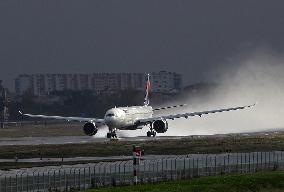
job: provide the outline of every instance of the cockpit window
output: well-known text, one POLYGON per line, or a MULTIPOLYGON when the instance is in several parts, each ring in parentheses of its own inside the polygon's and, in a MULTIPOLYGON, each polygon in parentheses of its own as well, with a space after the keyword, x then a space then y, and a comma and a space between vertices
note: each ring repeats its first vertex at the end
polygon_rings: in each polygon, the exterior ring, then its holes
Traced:
POLYGON ((105 116, 111 117, 116 116, 112 113, 110 113, 105 116))

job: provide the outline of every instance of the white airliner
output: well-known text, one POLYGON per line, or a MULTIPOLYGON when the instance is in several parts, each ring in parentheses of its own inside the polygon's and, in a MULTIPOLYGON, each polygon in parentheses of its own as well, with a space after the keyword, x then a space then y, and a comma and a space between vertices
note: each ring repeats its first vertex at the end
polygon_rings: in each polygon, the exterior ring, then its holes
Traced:
POLYGON ((83 130, 86 135, 92 136, 96 134, 101 125, 105 125, 109 128, 109 132, 107 134, 107 138, 117 138, 116 131, 119 130, 132 130, 141 129, 145 126, 149 126, 150 130, 146 133, 148 137, 155 137, 157 133, 165 133, 168 128, 168 124, 167 120, 172 120, 183 117, 187 119, 188 117, 197 116, 201 116, 205 114, 237 110, 248 108, 253 106, 256 104, 230 108, 226 108, 222 109, 206 111, 186 113, 175 114, 158 116, 153 116, 153 112, 155 111, 184 106, 184 105, 171 106, 153 109, 149 104, 150 78, 149 80, 149 73, 147 76, 146 90, 146 94, 143 106, 119 107, 112 108, 107 111, 103 119, 93 118, 71 117, 55 116, 24 114, 20 111, 18 112, 22 115, 30 117, 41 118, 54 119, 72 121, 76 121, 85 122, 83 130))

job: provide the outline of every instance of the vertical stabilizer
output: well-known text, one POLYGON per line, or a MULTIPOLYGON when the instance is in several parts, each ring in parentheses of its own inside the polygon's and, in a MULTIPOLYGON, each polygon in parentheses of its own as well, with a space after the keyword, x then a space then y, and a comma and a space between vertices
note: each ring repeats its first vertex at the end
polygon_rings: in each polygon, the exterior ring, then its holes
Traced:
POLYGON ((150 85, 150 74, 147 74, 146 88, 145 86, 146 90, 144 102, 144 105, 147 106, 149 105, 149 99, 150 85))

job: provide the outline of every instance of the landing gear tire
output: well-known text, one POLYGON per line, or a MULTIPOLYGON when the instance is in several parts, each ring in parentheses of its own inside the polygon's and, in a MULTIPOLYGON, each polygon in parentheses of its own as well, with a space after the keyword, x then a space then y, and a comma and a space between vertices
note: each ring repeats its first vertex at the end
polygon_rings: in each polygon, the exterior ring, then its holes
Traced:
POLYGON ((147 133, 147 137, 151 137, 151 136, 155 137, 156 136, 156 132, 154 131, 148 131, 147 133))
POLYGON ((107 138, 113 139, 111 138, 117 138, 117 135, 114 131, 112 132, 107 133, 107 138))
POLYGON ((112 138, 117 138, 117 136, 115 132, 112 133, 112 138))

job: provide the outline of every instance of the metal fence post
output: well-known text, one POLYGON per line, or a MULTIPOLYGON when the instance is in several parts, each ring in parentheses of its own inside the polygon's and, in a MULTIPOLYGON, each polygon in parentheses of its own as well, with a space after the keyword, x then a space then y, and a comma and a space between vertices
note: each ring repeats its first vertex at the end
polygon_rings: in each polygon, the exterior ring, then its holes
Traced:
POLYGON ((148 162, 146 159, 144 162, 144 170, 143 177, 145 181, 146 179, 147 177, 148 179, 148 175, 146 169, 146 162, 148 162))
POLYGON ((93 182, 93 186, 91 187, 95 187, 96 185, 96 168, 97 164, 94 164, 93 170, 94 174, 94 175, 93 179, 94 177, 93 182))
POLYGON ((168 180, 168 159, 166 159, 166 180, 168 180))
POLYGON ((48 190, 51 190, 50 183, 50 171, 48 171, 48 190))
POLYGON ((92 182, 90 181, 92 180, 91 177, 91 169, 89 165, 88 169, 89 177, 89 189, 90 187, 92 182))
POLYGON ((184 156, 184 168, 183 172, 184 176, 184 179, 186 179, 186 158, 184 156))
POLYGON ((268 165, 269 169, 271 166, 271 152, 269 152, 268 155, 269 156, 268 165))
POLYGON ((172 170, 173 172, 172 161, 174 159, 171 159, 171 180, 173 180, 173 179, 172 170))
POLYGON ((190 158, 188 158, 188 173, 189 177, 187 178, 191 178, 191 167, 190 158))
POLYGON ((76 169, 78 168, 74 168, 73 173, 74 189, 75 188, 76 189, 77 188, 76 179, 76 169))
POLYGON ((86 173, 85 166, 83 170, 84 174, 84 190, 86 190, 86 173))
POLYGON ((192 172, 192 177, 195 177, 195 160, 193 156, 192 161, 192 169, 193 167, 192 172))
MULTIPOLYGON (((283 152, 284 151, 280 151, 281 157, 281 163, 283 160, 283 156, 282 158, 283 152)), ((282 166, 281 167, 282 169, 282 166)))
POLYGON ((60 190, 61 184, 61 167, 58 172, 59 176, 59 186, 58 184, 60 190))
POLYGON ((225 174, 226 170, 226 165, 225 156, 223 156, 223 164, 224 168, 223 166, 223 171, 225 174))
POLYGON ((281 161, 280 166, 281 164, 281 171, 283 168, 283 151, 280 151, 281 157, 281 161))
POLYGON ((199 157, 197 157, 197 176, 199 176, 199 157))
POLYGON ((124 185, 126 182, 126 172, 125 168, 127 161, 125 161, 124 164, 124 173, 123 171, 124 175, 124 185))
POLYGON ((256 153, 252 152, 252 171, 250 172, 255 172, 255 168, 254 170, 255 166, 255 154, 256 153))
POLYGON ((256 156, 257 159, 256 164, 256 171, 258 171, 259 167, 259 152, 257 152, 256 154, 257 158, 256 156))
POLYGON ((164 179, 164 159, 163 158, 161 159, 162 163, 161 172, 161 177, 163 181, 164 179))
POLYGON ((160 165, 159 161, 161 160, 158 159, 156 164, 156 168, 157 182, 158 182, 161 175, 161 172, 159 170, 159 163, 160 165))
POLYGON ((79 176, 78 180, 79 184, 78 185, 80 191, 81 189, 81 168, 79 166, 79 173, 78 178, 79 176))
POLYGON ((248 172, 252 172, 251 171, 250 167, 251 168, 250 162, 251 156, 250 158, 251 154, 252 153, 248 153, 249 156, 247 157, 249 157, 248 162, 249 160, 248 164, 249 168, 248 167, 248 172))
POLYGON ((238 174, 239 170, 239 157, 238 153, 236 153, 237 159, 236 171, 238 174))
POLYGON ((241 165, 240 163, 241 171, 239 172, 243 173, 243 154, 241 152, 241 165))
POLYGON ((208 156, 206 153, 205 165, 206 163, 205 167, 206 165, 205 171, 206 169, 206 175, 205 173, 206 176, 210 175, 209 170, 208 160, 208 156))
POLYGON ((5 175, 5 181, 4 179, 5 187, 5 192, 8 192, 7 185, 7 177, 5 175))
POLYGON ((227 158, 228 162, 227 165, 228 169, 227 167, 228 173, 231 173, 231 168, 230 170, 231 165, 230 160, 230 154, 228 152, 228 160, 227 158))
POLYGON ((177 171, 177 161, 176 163, 177 159, 176 157, 175 160, 175 178, 174 176, 175 180, 178 178, 177 171))
POLYGON ((27 185, 27 191, 29 191, 29 176, 27 172, 26 175, 27 173, 26 180, 27 184, 26 182, 27 185))
POLYGON ((12 192, 12 177, 10 175, 9 179, 10 187, 10 192, 12 192))
MULTIPOLYGON (((18 173, 16 173, 15 182, 15 184, 16 192, 18 191, 18 173)), ((0 182, 1 182, 1 181, 0 180, 0 182)))
POLYGON ((272 171, 274 169, 275 161, 275 155, 274 151, 270 152, 272 153, 272 164, 271 162, 272 166, 272 171))
POLYGON ((38 191, 40 191, 40 175, 38 171, 37 180, 38 191))
POLYGON ((124 161, 120 161, 118 165, 119 166, 118 169, 119 169, 118 171, 119 173, 118 172, 119 176, 119 182, 120 186, 122 182, 121 181, 121 163, 124 161))
POLYGON ((217 155, 215 155, 214 161, 215 171, 215 175, 219 175, 217 173, 217 155))
POLYGON ((34 170, 32 174, 32 191, 34 192, 35 190, 34 191, 35 179, 34 180, 35 176, 34 174, 36 170, 34 170))
POLYGON ((56 189, 56 171, 54 169, 53 175, 54 189, 55 191, 56 189))
POLYGON ((23 176, 24 172, 22 172, 21 175, 21 188, 23 192, 24 190, 24 185, 23 176))
POLYGON ((2 182, 1 173, 0 176, 0 192, 2 192, 2 182))
POLYGON ((101 166, 104 164, 100 163, 98 164, 99 166, 99 183, 101 186, 102 182, 101 170, 101 166))
POLYGON ((118 170, 119 180, 119 184, 121 184, 121 177, 120 170, 121 172, 120 166, 122 161, 121 160, 118 164, 118 170))
POLYGON ((263 170, 264 169, 263 166, 263 152, 260 152, 260 169, 263 170))
POLYGON ((155 165, 157 162, 157 160, 153 160, 153 184, 155 181, 155 179, 157 175, 155 171, 155 165))
POLYGON ((67 180, 66 171, 64 168, 64 191, 67 191, 68 189, 67 180))
POLYGON ((42 175, 43 181, 42 179, 43 183, 42 186, 44 190, 46 190, 45 187, 45 175, 43 170, 42 175))

